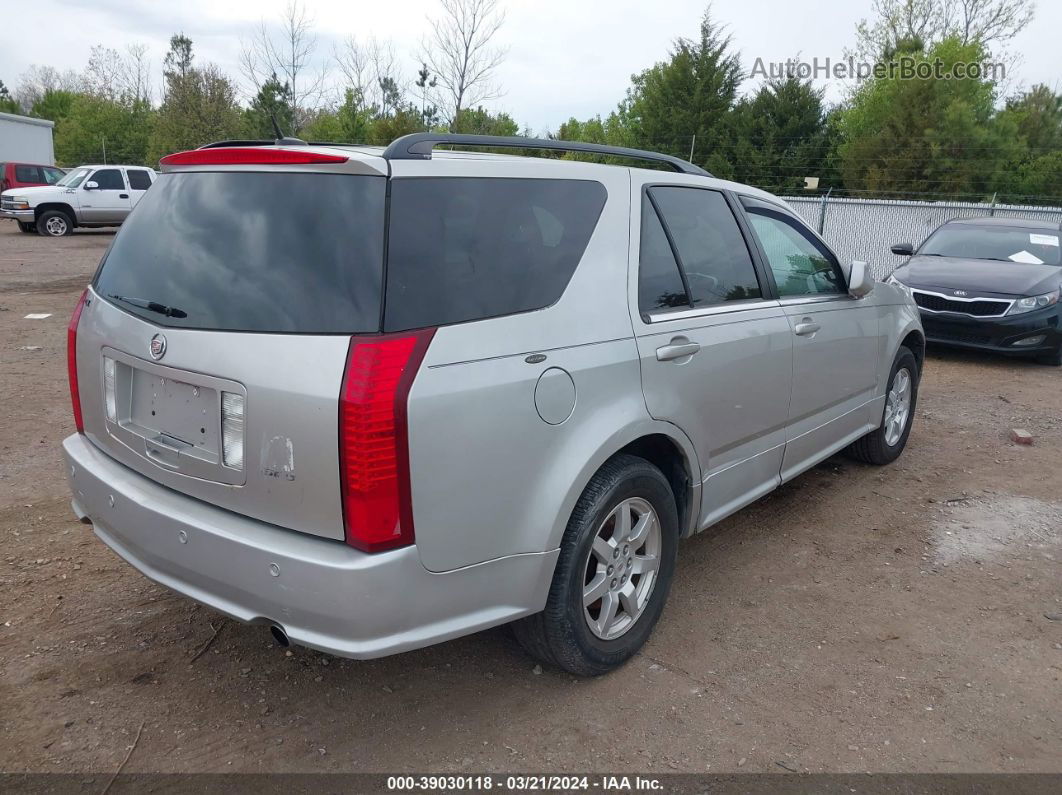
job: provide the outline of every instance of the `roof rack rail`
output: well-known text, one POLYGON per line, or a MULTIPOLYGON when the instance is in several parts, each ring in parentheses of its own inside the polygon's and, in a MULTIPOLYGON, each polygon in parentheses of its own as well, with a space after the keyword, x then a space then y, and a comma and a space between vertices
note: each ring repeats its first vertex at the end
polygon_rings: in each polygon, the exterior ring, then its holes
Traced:
POLYGON ((430 133, 415 133, 400 137, 387 146, 382 155, 387 160, 431 159, 433 147, 444 145, 495 148, 516 148, 588 153, 623 157, 667 164, 677 172, 702 176, 714 176, 705 170, 685 160, 665 154, 643 150, 590 143, 521 137, 509 137, 485 135, 430 133))

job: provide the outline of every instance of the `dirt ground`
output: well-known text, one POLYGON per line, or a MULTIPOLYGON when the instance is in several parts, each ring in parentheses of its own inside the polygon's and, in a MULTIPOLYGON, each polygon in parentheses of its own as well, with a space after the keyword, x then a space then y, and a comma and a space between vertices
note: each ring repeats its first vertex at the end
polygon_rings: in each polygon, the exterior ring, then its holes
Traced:
POLYGON ((588 681, 536 666, 502 628, 382 661, 353 662, 298 648, 280 650, 263 628, 240 625, 151 583, 102 545, 70 512, 58 443, 73 430, 65 375, 65 331, 72 307, 111 239, 111 232, 84 232, 59 240, 19 234, 11 221, 0 225, 0 771, 113 772, 143 729, 125 771, 411 771, 662 772, 1062 771, 1062 369, 983 356, 930 351, 914 430, 903 458, 881 470, 834 458, 680 548, 679 569, 664 616, 644 652, 614 675, 588 681), (1036 438, 1031 448, 1009 442, 1009 428, 1026 427, 1036 438))

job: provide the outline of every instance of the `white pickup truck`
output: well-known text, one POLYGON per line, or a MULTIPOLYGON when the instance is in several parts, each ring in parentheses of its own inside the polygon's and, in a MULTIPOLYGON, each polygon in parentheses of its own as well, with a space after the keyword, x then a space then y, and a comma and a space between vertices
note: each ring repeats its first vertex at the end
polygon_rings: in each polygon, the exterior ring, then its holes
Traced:
POLYGON ((28 233, 35 231, 44 236, 62 236, 71 234, 75 227, 119 226, 155 180, 157 174, 149 168, 138 166, 108 165, 87 165, 73 169, 55 185, 17 188, 0 193, 0 218, 16 219, 20 231, 28 233))

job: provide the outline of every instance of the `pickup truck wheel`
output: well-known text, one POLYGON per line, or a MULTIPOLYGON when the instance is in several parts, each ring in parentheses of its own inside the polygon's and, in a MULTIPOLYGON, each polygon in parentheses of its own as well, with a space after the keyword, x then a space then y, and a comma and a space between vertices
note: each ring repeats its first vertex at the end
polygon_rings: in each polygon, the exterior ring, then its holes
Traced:
POLYGON ((513 624, 514 634, 528 652, 544 662, 582 676, 597 676, 612 670, 634 655, 647 640, 663 610, 675 568, 678 537, 678 519, 674 494, 664 474, 646 460, 630 455, 618 455, 608 461, 595 475, 577 502, 561 543, 560 554, 545 610, 513 624))
POLYGON ((30 223, 19 221, 17 223, 19 231, 23 233, 32 233, 37 231, 35 223, 30 223))
POLYGON ((850 445, 845 452, 851 457, 862 462, 877 465, 888 464, 897 459, 902 452, 909 436, 916 406, 920 373, 917 360, 909 348, 901 346, 894 361, 888 384, 881 426, 850 445))
POLYGON ((73 232, 74 225, 73 221, 66 212, 58 210, 49 210, 44 212, 38 217, 36 225, 38 233, 44 236, 64 236, 69 235, 73 232))

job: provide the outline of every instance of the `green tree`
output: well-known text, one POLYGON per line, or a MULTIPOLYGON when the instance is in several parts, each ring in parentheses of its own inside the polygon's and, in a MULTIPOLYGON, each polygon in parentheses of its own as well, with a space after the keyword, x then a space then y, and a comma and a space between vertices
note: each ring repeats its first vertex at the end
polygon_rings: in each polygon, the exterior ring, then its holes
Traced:
POLYGON ((286 82, 282 84, 275 73, 263 83, 244 115, 248 134, 252 138, 271 140, 276 137, 273 122, 274 118, 284 135, 293 135, 295 131, 295 121, 290 87, 286 82))
POLYGON ((1041 153, 1062 149, 1062 95, 1054 93, 1047 85, 1036 85, 1032 89, 1009 99, 1001 116, 1013 118, 1019 133, 1033 153, 1041 153))
MULTIPOLYGON (((845 188, 925 197, 925 194, 964 194, 989 195, 1005 181, 1007 164, 1015 159, 1022 148, 1013 123, 994 114, 995 84, 985 76, 948 79, 944 77, 904 78, 896 74, 868 79, 860 86, 839 119, 844 140, 838 149, 845 188)), ((933 46, 928 52, 901 53, 919 63, 932 67, 938 60, 949 73, 957 63, 981 62, 985 53, 978 42, 964 44, 953 37, 933 46)))
POLYGON ((196 68, 193 64, 192 41, 182 34, 171 37, 171 48, 164 61, 164 100, 159 109, 148 149, 148 160, 154 162, 168 153, 195 148, 212 141, 242 137, 244 133, 244 118, 236 98, 237 94, 235 85, 213 65, 196 68))
POLYGON ((39 118, 50 120, 56 122, 57 128, 70 116, 75 101, 78 95, 74 92, 60 89, 49 89, 38 99, 34 102, 30 111, 30 115, 39 118))
POLYGON ((359 102, 356 90, 348 88, 345 92, 344 102, 334 109, 317 111, 304 127, 300 134, 307 140, 343 143, 365 143, 369 138, 369 129, 374 117, 371 111, 359 102))
POLYGON ((732 127, 734 135, 733 143, 729 149, 735 179, 777 193, 804 189, 804 177, 820 177, 820 187, 826 187, 830 181, 825 177, 829 143, 822 92, 814 88, 810 81, 791 75, 784 78, 773 78, 764 83, 753 96, 740 100, 735 108, 732 127))
POLYGON ((719 175, 728 176, 732 170, 725 151, 731 136, 730 117, 742 76, 738 54, 731 49, 731 40, 711 18, 706 10, 700 25, 700 35, 696 40, 678 39, 668 59, 634 76, 626 99, 616 113, 623 120, 637 146, 688 158, 696 135, 693 159, 719 175))
POLYGON ((490 113, 481 106, 472 109, 466 108, 461 110, 453 121, 451 128, 454 133, 500 136, 516 136, 519 132, 519 125, 508 114, 500 113, 495 115, 490 113))
POLYGON ((0 79, 0 112, 16 114, 21 114, 21 109, 17 101, 11 95, 9 90, 0 79))
POLYGON ((1001 190, 1019 204, 1038 201, 1057 203, 1062 196, 1062 98, 1045 85, 1039 85, 1008 100, 997 121, 1005 129, 1013 129, 1020 148, 1005 169, 1006 175, 1001 190))
POLYGON ((377 116, 368 124, 368 143, 379 145, 385 145, 397 138, 407 134, 425 131, 424 121, 419 108, 413 105, 398 108, 390 114, 385 116, 377 116))
POLYGON ((88 162, 148 164, 148 144, 153 128, 154 116, 149 106, 141 102, 126 103, 81 93, 73 101, 68 115, 57 128, 54 134, 55 158, 60 165, 73 166, 88 162))

